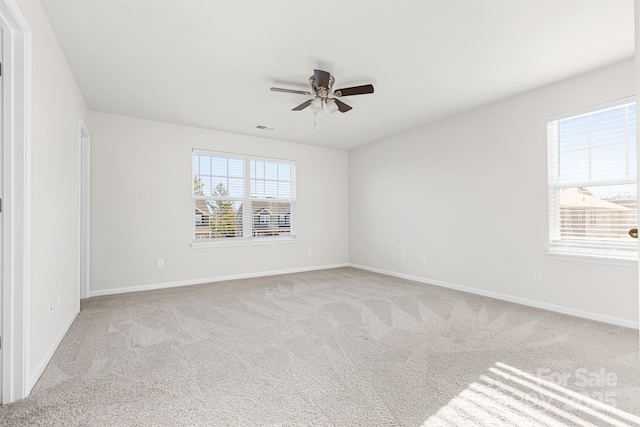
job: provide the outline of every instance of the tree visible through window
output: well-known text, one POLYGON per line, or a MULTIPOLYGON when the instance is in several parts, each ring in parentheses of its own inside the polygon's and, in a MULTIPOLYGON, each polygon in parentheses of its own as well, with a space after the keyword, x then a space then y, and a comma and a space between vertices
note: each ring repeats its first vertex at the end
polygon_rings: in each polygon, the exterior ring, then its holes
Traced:
POLYGON ((293 222, 295 206, 295 163, 291 161, 248 157, 229 154, 199 151, 194 150, 193 159, 194 240, 235 238, 237 240, 266 237, 285 236, 294 237, 293 222))
POLYGON ((637 242, 629 236, 628 230, 637 227, 636 114, 634 101, 628 98, 574 113, 553 118, 548 121, 549 195, 550 251, 633 259, 637 259, 637 242))

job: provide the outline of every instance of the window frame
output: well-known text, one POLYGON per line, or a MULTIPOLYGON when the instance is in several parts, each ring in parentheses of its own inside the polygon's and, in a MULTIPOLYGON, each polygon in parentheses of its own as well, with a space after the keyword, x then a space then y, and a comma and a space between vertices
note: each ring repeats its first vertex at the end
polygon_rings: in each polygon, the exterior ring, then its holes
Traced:
MULTIPOLYGON (((584 181, 559 182, 560 170, 559 139, 557 129, 552 129, 553 124, 558 125, 562 120, 572 119, 622 107, 636 103, 634 95, 560 114, 547 117, 547 157, 548 179, 548 249, 545 253, 551 259, 631 266, 638 266, 638 241, 623 242, 571 241, 564 241, 560 239, 561 227, 561 220, 560 205, 557 200, 562 189, 585 187, 638 184, 637 169, 635 178, 603 180, 591 179, 584 181)), ((585 216, 584 221, 591 221, 593 218, 585 216)), ((636 145, 637 151, 637 136, 633 135, 636 145)), ((637 162, 637 158, 632 158, 631 162, 637 162)), ((638 125, 636 115, 634 119, 638 125)))
POLYGON ((295 160, 266 157, 193 148, 191 154, 191 199, 192 223, 191 227, 192 239, 191 246, 195 248, 204 247, 274 243, 288 243, 297 241, 295 222, 296 214, 296 177, 297 173, 295 160), (196 175, 194 168, 194 155, 199 155, 237 159, 243 161, 243 197, 221 196, 198 196, 194 194, 193 182, 196 175), (242 236, 236 237, 214 238, 196 238, 196 223, 194 211, 196 200, 228 201, 241 202, 243 207, 242 216, 242 236), (251 196, 251 161, 275 163, 279 165, 286 164, 290 166, 291 197, 287 199, 283 198, 260 198, 251 196), (290 220, 289 227, 290 231, 288 235, 268 236, 255 235, 253 230, 254 218, 253 203, 284 203, 290 205, 289 216, 290 220), (248 205, 251 209, 245 209, 248 205))

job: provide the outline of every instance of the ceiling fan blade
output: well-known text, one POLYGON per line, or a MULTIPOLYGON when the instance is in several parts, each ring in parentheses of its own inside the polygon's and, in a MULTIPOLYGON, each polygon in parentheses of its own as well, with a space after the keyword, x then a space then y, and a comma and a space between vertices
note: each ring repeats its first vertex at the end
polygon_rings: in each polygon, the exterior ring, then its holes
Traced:
POLYGON ((352 109, 352 107, 341 101, 337 99, 334 99, 335 102, 340 112, 343 113, 347 112, 352 109))
POLYGON ((367 94, 374 93, 374 89, 373 85, 369 84, 368 85, 364 85, 334 90, 334 94, 337 96, 349 96, 363 94, 367 94))
POLYGON ((330 73, 327 72, 322 70, 317 70, 317 68, 314 72, 315 86, 318 87, 328 88, 329 83, 330 79, 330 73))
POLYGON ((302 110, 306 108, 311 104, 313 100, 308 100, 303 103, 292 109, 292 111, 298 111, 302 110))
POLYGON ((279 88, 275 87, 271 87, 270 90, 276 92, 289 93, 305 95, 310 95, 311 93, 307 91, 303 91, 290 89, 279 88))

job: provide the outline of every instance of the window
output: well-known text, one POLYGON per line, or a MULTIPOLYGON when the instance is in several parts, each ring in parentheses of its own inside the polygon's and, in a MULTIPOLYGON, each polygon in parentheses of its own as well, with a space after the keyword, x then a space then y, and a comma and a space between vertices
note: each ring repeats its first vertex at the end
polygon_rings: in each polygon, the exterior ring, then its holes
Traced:
POLYGON ((550 234, 550 254, 567 254, 632 260, 637 259, 637 241, 629 236, 628 231, 637 227, 636 108, 632 97, 549 119, 548 126, 549 214, 550 234))
POLYGON ((295 161, 250 157, 233 154, 193 150, 194 242, 217 242, 244 241, 267 238, 294 238, 295 186, 295 161))

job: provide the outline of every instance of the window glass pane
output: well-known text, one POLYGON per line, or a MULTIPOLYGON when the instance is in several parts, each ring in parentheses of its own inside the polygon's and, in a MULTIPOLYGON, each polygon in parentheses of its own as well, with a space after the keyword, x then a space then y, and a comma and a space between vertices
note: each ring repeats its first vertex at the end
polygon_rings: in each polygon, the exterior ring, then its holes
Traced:
POLYGON ((242 237, 243 229, 242 203, 238 201, 213 201, 195 200, 195 239, 231 238, 242 237))
POLYGON ((291 235, 291 204, 279 202, 253 202, 252 229, 253 236, 284 236, 291 235))
POLYGON ((244 175, 244 164, 243 160, 239 159, 230 158, 228 164, 229 172, 229 176, 232 177, 242 178, 244 175))
POLYGON ((259 161, 255 161, 255 171, 254 178, 259 179, 264 179, 264 162, 259 161))
POLYGON ((211 175, 211 158, 208 156, 201 155, 200 157, 199 155, 200 164, 199 173, 202 175, 211 175))
POLYGON ((588 117, 580 117, 578 118, 572 119, 559 122, 558 128, 560 145, 560 150, 561 152, 583 147, 587 146, 589 141, 588 123, 589 123, 588 117))
POLYGON ((278 196, 278 183, 275 181, 265 181, 264 184, 264 188, 265 198, 277 198, 278 196))
POLYGON ((204 196, 211 196, 212 185, 211 184, 211 178, 208 176, 201 176, 200 178, 201 180, 202 192, 204 196))
POLYGON ((594 129, 591 135, 591 146, 594 147, 605 145, 613 143, 625 142, 627 137, 627 131, 623 122, 621 127, 613 128, 606 128, 594 129))
POLYGON ((591 143, 594 144, 606 143, 616 141, 622 141, 625 139, 626 117, 626 108, 623 107, 596 113, 591 115, 590 118, 589 126, 591 130, 591 143))
POLYGON ((591 170, 591 180, 607 180, 624 179, 629 176, 627 168, 627 164, 628 152, 626 144, 614 144, 595 147, 591 150, 591 162, 590 166, 591 170))
POLYGON ((210 238, 210 220, 211 212, 207 201, 199 199, 200 200, 195 200, 195 218, 194 216, 195 224, 195 238, 210 238))
POLYGON ((559 189, 560 226, 561 240, 574 241, 619 242, 634 243, 634 239, 629 236, 628 230, 637 226, 637 185, 632 185, 606 186, 559 189))
POLYGON ((278 179, 281 181, 290 181, 291 179, 291 166, 288 164, 278 164, 278 179))
POLYGON ((574 150, 565 153, 560 156, 559 167, 560 171, 559 182, 562 183, 575 181, 586 182, 589 178, 589 150, 574 150))
POLYGON ((213 175, 220 176, 226 176, 228 175, 227 164, 227 158, 221 157, 214 157, 212 158, 213 162, 213 175))
POLYGON ((243 179, 241 178, 229 178, 229 182, 228 195, 231 197, 243 197, 244 193, 243 188, 243 179))
POLYGON ((200 161, 199 158, 200 156, 196 154, 193 155, 192 164, 193 170, 193 174, 196 175, 200 174, 199 161, 200 161))
POLYGON ((194 196, 205 196, 203 187, 202 178, 197 175, 194 175, 194 179, 193 183, 194 189, 194 193, 193 191, 194 196))
POLYGON ((264 165, 264 171, 265 179, 272 180, 277 180, 278 178, 278 164, 276 163, 265 162, 264 165))
POLYGON ((256 198, 263 198, 265 197, 264 186, 264 181, 262 180, 252 180, 252 192, 251 197, 256 198))
MULTIPOLYGON (((229 196, 227 180, 226 178, 220 178, 214 177, 212 181, 212 187, 211 194, 212 196, 223 197, 229 196)), ((205 194, 208 195, 210 194, 205 194)))
POLYGON ((278 198, 282 198, 289 199, 291 198, 291 184, 288 182, 280 182, 278 185, 278 198))
POLYGON ((583 182, 603 182, 615 180, 634 179, 636 170, 635 157, 631 157, 635 151, 635 118, 632 114, 636 107, 629 106, 621 107, 599 111, 586 115, 561 120, 558 124, 559 183, 583 182))

